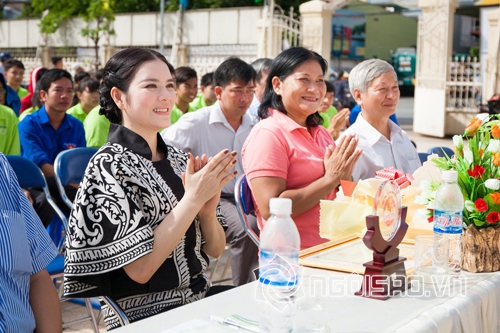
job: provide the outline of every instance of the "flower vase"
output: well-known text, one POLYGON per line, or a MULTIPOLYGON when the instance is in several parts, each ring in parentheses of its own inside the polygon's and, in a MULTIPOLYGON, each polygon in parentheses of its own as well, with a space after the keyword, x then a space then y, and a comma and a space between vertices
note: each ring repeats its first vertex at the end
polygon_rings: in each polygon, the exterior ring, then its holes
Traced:
POLYGON ((469 272, 492 272, 500 270, 500 226, 498 225, 478 229, 475 225, 471 224, 464 231, 462 239, 462 269, 469 272))

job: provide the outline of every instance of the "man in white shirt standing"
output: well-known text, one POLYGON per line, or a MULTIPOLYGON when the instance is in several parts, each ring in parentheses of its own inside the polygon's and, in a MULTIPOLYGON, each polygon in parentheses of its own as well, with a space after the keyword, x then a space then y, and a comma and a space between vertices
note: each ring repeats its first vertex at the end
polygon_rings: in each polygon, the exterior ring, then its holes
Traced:
POLYGON ((361 108, 361 113, 355 123, 345 131, 343 135, 355 133, 359 140, 358 147, 364 150, 355 166, 352 174, 354 181, 375 177, 375 171, 391 166, 401 170, 405 173, 413 173, 421 164, 416 150, 405 131, 388 118, 395 113, 399 100, 400 94, 397 77, 393 67, 385 61, 378 59, 370 59, 360 63, 351 70, 349 77, 349 86, 354 98, 361 108))
MULTIPOLYGON (((162 132, 163 139, 168 143, 178 148, 197 156, 205 154, 209 157, 214 156, 223 149, 235 150, 240 154, 244 143, 256 121, 253 117, 247 114, 247 110, 251 103, 255 90, 255 71, 252 66, 237 58, 228 58, 214 71, 214 91, 218 101, 214 105, 202 108, 195 112, 187 113, 174 124, 162 132)), ((236 178, 223 187, 220 202, 221 208, 227 222, 226 239, 230 243, 231 259, 231 266, 234 285, 238 286, 254 280, 253 270, 258 267, 258 248, 247 235, 237 213, 234 197, 234 189, 236 178)), ((240 155, 235 168, 241 176, 244 173, 240 155)), ((254 230, 258 231, 255 216, 248 215, 254 230)))

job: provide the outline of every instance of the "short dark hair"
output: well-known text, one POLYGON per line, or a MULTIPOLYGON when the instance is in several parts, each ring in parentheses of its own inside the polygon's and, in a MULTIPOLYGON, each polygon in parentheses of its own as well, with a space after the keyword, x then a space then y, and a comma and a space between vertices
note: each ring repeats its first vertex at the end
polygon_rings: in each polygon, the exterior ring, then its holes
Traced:
POLYGON ((255 69, 256 73, 256 81, 259 82, 264 74, 268 74, 270 70, 272 62, 272 59, 268 58, 260 58, 251 63, 252 67, 255 69))
POLYGON ((90 74, 88 72, 83 71, 75 73, 74 78, 74 82, 78 84, 80 84, 78 83, 84 79, 89 78, 90 78, 90 74))
POLYGON ((79 84, 77 90, 78 92, 83 93, 88 87, 88 91, 92 93, 93 92, 98 92, 99 90, 99 81, 93 78, 89 77, 90 78, 84 78, 79 84))
POLYGON ((43 104, 39 97, 40 91, 40 85, 37 85, 33 94, 31 98, 31 101, 33 105, 33 107, 41 108, 43 104))
POLYGON ((63 57, 59 56, 53 56, 51 59, 52 64, 55 65, 60 61, 64 60, 63 59, 63 57))
POLYGON ((95 80, 96 78, 99 82, 101 80, 104 74, 104 70, 105 69, 101 68, 97 70, 94 74, 95 80))
POLYGON ((37 73, 35 80, 37 84, 41 78, 48 70, 47 68, 43 67, 44 68, 40 68, 37 73))
MULTIPOLYGON (((281 52, 273 61, 266 82, 266 87, 262 98, 262 102, 259 107, 258 112, 259 117, 262 119, 269 117, 269 108, 275 109, 287 115, 287 112, 284 106, 281 95, 277 95, 273 88, 272 81, 273 77, 277 77, 282 81, 284 80, 295 71, 296 67, 310 60, 317 62, 321 67, 323 74, 325 74, 328 67, 326 60, 322 56, 315 52, 302 47, 293 47, 281 52)), ((323 120, 317 111, 315 113, 308 116, 306 122, 308 126, 314 127, 322 124, 323 120)))
POLYGON ((197 78, 197 74, 195 70, 190 67, 184 66, 182 66, 175 69, 175 79, 177 88, 180 84, 187 82, 185 81, 187 81, 192 78, 197 78))
POLYGON ((326 90, 327 94, 329 92, 334 92, 334 86, 329 80, 325 80, 326 90))
POLYGON ((23 63, 19 60, 10 58, 11 59, 6 60, 4 64, 4 71, 6 72, 12 68, 15 67, 21 68, 21 69, 25 70, 25 67, 23 63))
POLYGON ((46 71, 40 79, 38 83, 37 84, 37 89, 39 86, 39 90, 42 91, 48 92, 49 89, 52 83, 62 78, 67 78, 73 83, 71 74, 65 70, 56 68, 52 69, 46 71))
POLYGON ((251 65, 240 59, 235 57, 230 57, 218 66, 214 73, 214 86, 219 86, 223 88, 223 89, 232 82, 236 81, 238 82, 242 82, 246 84, 251 81, 255 81, 256 73, 254 69, 251 65))
POLYGON ((200 86, 205 87, 212 85, 213 85, 213 79, 214 73, 212 72, 211 72, 204 74, 201 78, 200 86))
POLYGON ((115 103, 110 94, 111 89, 115 87, 124 92, 127 93, 131 82, 142 65, 149 61, 160 60, 166 64, 172 73, 172 68, 164 55, 154 50, 141 48, 128 48, 117 53, 109 59, 104 68, 104 75, 99 89, 100 95, 100 114, 106 116, 111 122, 120 124, 122 121, 122 115, 121 111, 115 103))

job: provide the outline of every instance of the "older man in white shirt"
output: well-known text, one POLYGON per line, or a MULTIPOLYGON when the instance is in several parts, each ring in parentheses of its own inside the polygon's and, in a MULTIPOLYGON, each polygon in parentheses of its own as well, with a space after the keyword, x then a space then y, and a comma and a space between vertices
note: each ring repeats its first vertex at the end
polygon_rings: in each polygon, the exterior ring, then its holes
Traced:
MULTIPOLYGON (((163 131, 161 135, 166 142, 178 148, 191 153, 196 156, 204 154, 208 156, 214 156, 223 149, 239 152, 238 161, 235 168, 242 176, 244 172, 240 154, 245 141, 256 121, 247 111, 255 91, 255 70, 241 59, 235 58, 229 58, 220 65, 214 73, 214 90, 217 100, 215 104, 184 115, 174 124, 163 131)), ((232 276, 234 285, 238 286, 251 281, 255 278, 253 271, 258 267, 258 248, 246 233, 237 213, 234 197, 234 188, 236 180, 232 180, 223 188, 220 203, 222 212, 225 216, 228 227, 226 231, 226 239, 230 244, 232 276)), ((254 226, 253 230, 258 231, 255 215, 249 215, 249 221, 254 226)))
POLYGON ((361 108, 361 113, 355 123, 342 134, 355 134, 359 139, 358 147, 364 150, 355 166, 352 175, 355 181, 362 179, 370 178, 375 176, 375 171, 391 166, 401 170, 405 173, 413 173, 421 164, 416 150, 405 131, 388 118, 394 114, 399 101, 400 94, 397 77, 393 67, 385 61, 378 59, 371 59, 362 62, 353 68, 349 77, 349 85, 353 96, 361 108))

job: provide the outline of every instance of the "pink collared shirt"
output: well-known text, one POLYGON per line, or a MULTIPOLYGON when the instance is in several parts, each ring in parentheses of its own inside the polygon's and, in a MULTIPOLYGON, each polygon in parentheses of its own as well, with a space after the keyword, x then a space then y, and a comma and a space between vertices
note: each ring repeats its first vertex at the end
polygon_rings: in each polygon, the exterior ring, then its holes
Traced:
MULTIPOLYGON (((276 177, 286 179, 286 189, 297 189, 304 188, 324 175, 324 154, 328 145, 336 145, 326 129, 321 126, 311 127, 311 135, 307 130, 286 115, 279 111, 270 109, 270 116, 256 124, 245 142, 242 151, 243 167, 251 188, 251 180, 260 177, 276 177)), ((319 215, 320 207, 318 202, 314 207, 302 214, 293 218, 297 226, 301 239, 301 250, 328 241, 319 236, 319 215)), ((264 227, 265 221, 260 214, 258 206, 256 206, 257 221, 260 229, 264 227)), ((325 198, 331 200, 335 198, 336 191, 332 190, 325 198)))

